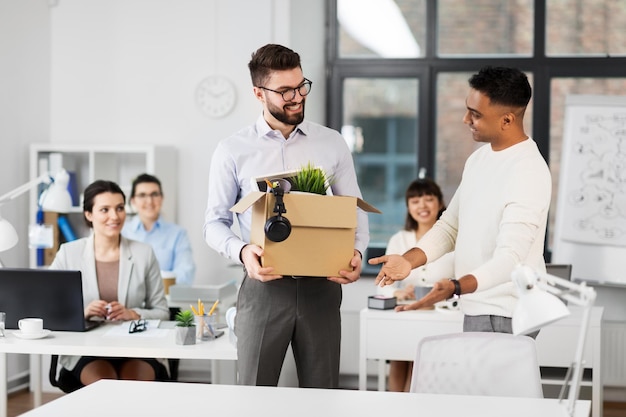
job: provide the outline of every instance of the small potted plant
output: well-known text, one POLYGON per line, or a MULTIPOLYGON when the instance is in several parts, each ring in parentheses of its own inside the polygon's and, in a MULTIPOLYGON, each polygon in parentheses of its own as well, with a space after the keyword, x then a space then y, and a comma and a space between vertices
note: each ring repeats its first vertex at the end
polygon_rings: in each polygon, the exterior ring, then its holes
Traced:
POLYGON ((182 345, 190 345, 196 343, 196 331, 195 326, 194 315, 191 310, 182 310, 177 313, 175 317, 176 324, 175 333, 176 331, 175 337, 176 343, 182 345))
POLYGON ((327 195, 327 190, 330 186, 331 178, 327 177, 322 168, 313 166, 310 162, 305 166, 304 166, 298 171, 294 177, 290 178, 293 184, 292 191, 306 192, 323 195, 327 195))

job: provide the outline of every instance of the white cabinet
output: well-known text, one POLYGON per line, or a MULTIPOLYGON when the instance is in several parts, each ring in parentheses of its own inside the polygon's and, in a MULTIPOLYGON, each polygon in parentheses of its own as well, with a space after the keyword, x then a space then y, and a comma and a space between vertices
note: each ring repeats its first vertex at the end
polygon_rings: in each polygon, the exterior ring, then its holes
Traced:
MULTIPOLYGON (((78 238, 90 233, 84 221, 82 206, 82 192, 92 182, 99 179, 115 181, 125 193, 128 202, 130 196, 132 181, 136 176, 144 172, 157 176, 162 183, 163 190, 172 197, 164 199, 163 215, 166 220, 176 222, 177 218, 177 153, 174 147, 151 145, 105 145, 47 144, 30 144, 30 178, 34 178, 44 173, 53 170, 64 167, 71 175, 71 184, 76 195, 74 206, 67 215, 70 224, 78 238)), ((30 194, 30 205, 29 222, 35 223, 37 214, 37 202, 39 190, 33 189, 30 194)), ((30 267, 38 266, 36 250, 31 250, 30 267)), ((128 204, 126 210, 131 210, 128 204)))

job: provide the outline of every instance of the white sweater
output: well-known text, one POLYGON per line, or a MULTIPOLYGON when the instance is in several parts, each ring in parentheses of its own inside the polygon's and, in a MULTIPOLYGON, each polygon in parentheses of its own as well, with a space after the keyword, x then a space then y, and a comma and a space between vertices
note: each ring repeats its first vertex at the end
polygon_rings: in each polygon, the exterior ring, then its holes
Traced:
POLYGON ((470 274, 476 277, 478 284, 476 292, 461 296, 461 310, 468 315, 495 315, 511 317, 517 300, 517 293, 511 280, 511 272, 517 264, 524 263, 541 272, 545 271, 543 252, 547 218, 551 195, 551 178, 549 170, 534 141, 529 139, 501 151, 494 152, 488 144, 475 151, 466 162, 461 182, 447 209, 429 232, 417 244, 425 253, 429 262, 438 258, 451 250, 455 251, 454 271, 457 278, 470 274))

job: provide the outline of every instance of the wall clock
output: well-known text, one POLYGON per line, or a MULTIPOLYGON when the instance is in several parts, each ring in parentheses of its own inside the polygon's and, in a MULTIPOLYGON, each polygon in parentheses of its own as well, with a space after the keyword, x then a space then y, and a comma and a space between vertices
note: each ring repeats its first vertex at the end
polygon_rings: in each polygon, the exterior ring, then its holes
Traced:
POLYGON ((236 103, 236 90, 234 85, 228 78, 221 76, 209 76, 201 81, 196 89, 195 97, 197 106, 206 115, 212 118, 220 118, 225 116, 233 110, 236 103))

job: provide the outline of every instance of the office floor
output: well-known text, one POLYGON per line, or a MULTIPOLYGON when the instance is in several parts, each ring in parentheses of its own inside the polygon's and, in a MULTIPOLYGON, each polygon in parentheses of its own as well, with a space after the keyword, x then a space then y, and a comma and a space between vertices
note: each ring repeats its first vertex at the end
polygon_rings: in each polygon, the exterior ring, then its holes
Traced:
MULTIPOLYGON (((15 417, 32 409, 33 398, 33 394, 26 389, 9 395, 8 402, 8 417, 15 417)), ((626 402, 605 402, 603 412, 604 417, 626 417, 626 402)), ((43 393, 43 402, 47 403, 65 394, 59 394, 43 393)))
MULTIPOLYGON (((15 417, 28 411, 33 408, 33 394, 28 389, 24 389, 8 395, 8 417, 15 417)), ((47 393, 43 393, 42 398, 43 404, 65 395, 61 393, 57 394, 47 393)))

